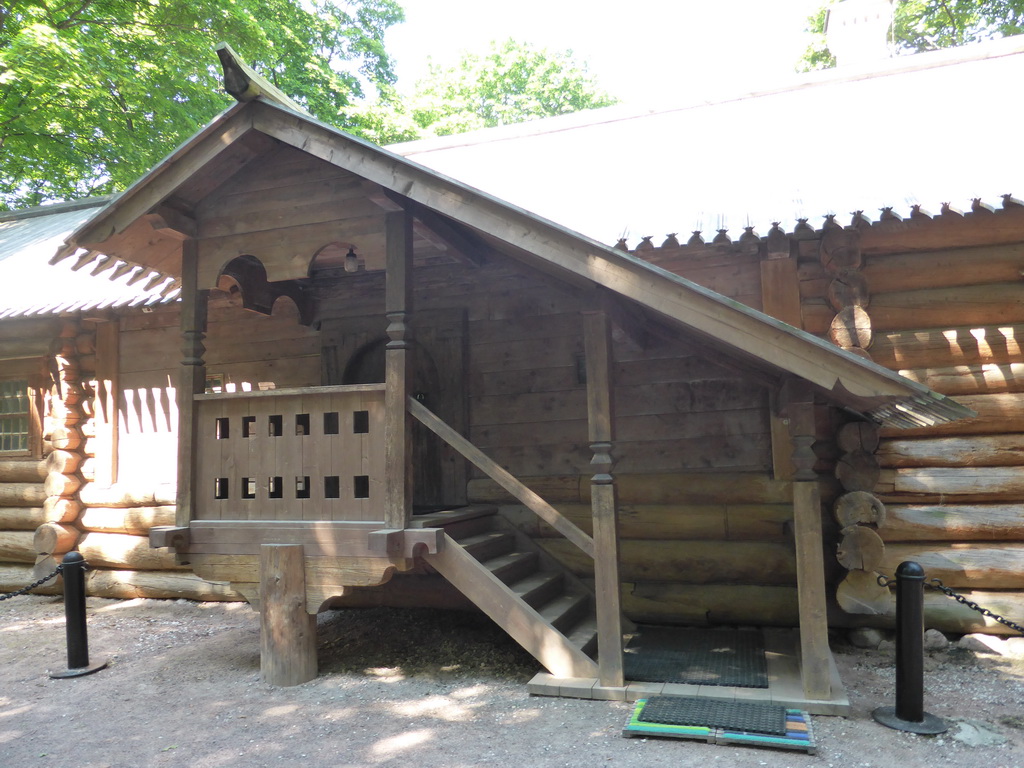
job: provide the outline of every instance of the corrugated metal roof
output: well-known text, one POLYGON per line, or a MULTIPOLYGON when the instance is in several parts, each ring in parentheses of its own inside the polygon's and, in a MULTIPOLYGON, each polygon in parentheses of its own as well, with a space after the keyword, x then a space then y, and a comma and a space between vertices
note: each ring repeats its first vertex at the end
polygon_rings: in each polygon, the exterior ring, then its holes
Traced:
POLYGON ((1024 195, 1024 154, 1013 149, 1012 129, 1020 120, 1020 104, 1006 92, 1007 84, 1024 81, 1024 35, 964 48, 900 58, 873 68, 845 68, 803 75, 772 90, 644 113, 616 107, 443 138, 395 145, 388 149, 607 244, 626 236, 634 245, 645 235, 659 241, 666 233, 727 230, 735 241, 748 225, 764 236, 776 220, 789 232, 804 217, 817 227, 829 213, 845 224, 854 212, 865 211, 862 220, 877 221, 885 207, 907 217, 915 204, 936 215, 944 202, 966 211, 976 198, 998 207, 1004 194, 1024 195))
POLYGON ((114 260, 101 261, 93 266, 96 256, 82 251, 56 265, 48 263, 56 250, 74 230, 111 199, 106 197, 39 207, 0 215, 0 318, 49 315, 100 309, 152 305, 174 301, 178 295, 178 284, 171 278, 114 260))

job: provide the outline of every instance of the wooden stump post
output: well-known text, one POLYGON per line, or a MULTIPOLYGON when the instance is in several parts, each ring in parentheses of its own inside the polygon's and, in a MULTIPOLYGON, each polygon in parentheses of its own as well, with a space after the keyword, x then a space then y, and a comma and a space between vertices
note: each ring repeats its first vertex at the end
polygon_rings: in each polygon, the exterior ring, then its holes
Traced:
POLYGON ((604 312, 584 313, 585 345, 588 403, 589 439, 593 455, 591 466, 595 473, 591 480, 591 492, 595 554, 595 587, 598 630, 598 655, 599 681, 602 686, 622 687, 624 683, 618 530, 616 490, 612 473, 612 451, 614 435, 612 401, 610 330, 608 319, 604 312))
POLYGON ((318 673, 316 639, 316 616, 306 612, 303 546, 299 545, 267 544, 261 546, 260 563, 260 603, 261 675, 264 682, 278 686, 294 686, 315 678, 318 673))
POLYGON ((811 699, 826 700, 831 699, 830 651, 828 641, 820 492, 814 466, 816 457, 811 447, 814 441, 814 396, 803 382, 789 381, 783 390, 782 399, 792 438, 793 450, 793 496, 801 651, 801 672, 805 696, 811 699))

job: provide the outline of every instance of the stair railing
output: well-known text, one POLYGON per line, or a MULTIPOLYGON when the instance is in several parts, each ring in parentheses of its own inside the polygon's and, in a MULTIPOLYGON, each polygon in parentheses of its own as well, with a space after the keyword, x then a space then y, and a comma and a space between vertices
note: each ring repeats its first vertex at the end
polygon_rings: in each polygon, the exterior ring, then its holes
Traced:
POLYGON ((591 558, 595 556, 594 539, 565 517, 556 509, 446 423, 419 401, 411 397, 408 401, 408 410, 411 415, 523 504, 565 537, 591 558))

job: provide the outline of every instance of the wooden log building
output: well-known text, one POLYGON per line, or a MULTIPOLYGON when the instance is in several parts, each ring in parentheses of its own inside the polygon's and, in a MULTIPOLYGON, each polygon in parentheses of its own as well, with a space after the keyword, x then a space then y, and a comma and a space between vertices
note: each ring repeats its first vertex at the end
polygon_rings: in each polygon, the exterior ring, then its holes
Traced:
MULTIPOLYGON (((79 419, 47 430, 0 487, 24 485, 17 507, 64 510, 0 520, 0 558, 47 568, 58 553, 77 546, 95 567, 93 593, 146 573, 194 578, 222 600, 241 595, 262 611, 264 672, 271 681, 293 684, 316 674, 312 616, 326 606, 468 601, 488 613, 552 673, 537 692, 587 691, 595 697, 625 695, 621 636, 631 622, 798 627, 802 704, 832 712, 844 698, 830 668, 827 626, 884 623, 892 600, 869 581, 909 556, 1019 622, 1022 617, 1020 489, 1014 473, 1015 367, 1024 363, 1012 338, 1024 250, 1024 209, 1008 196, 998 212, 979 202, 972 213, 853 219, 729 238, 610 248, 416 163, 314 121, 268 93, 228 110, 123 194, 74 226, 54 261, 133 270, 180 300, 47 319, 44 364, 72 346, 92 364, 79 419), (952 329, 933 303, 974 302, 952 329), (95 333, 94 347, 78 342, 81 327, 95 333)), ((988 626, 939 599, 929 605, 929 624, 956 631, 988 626)))

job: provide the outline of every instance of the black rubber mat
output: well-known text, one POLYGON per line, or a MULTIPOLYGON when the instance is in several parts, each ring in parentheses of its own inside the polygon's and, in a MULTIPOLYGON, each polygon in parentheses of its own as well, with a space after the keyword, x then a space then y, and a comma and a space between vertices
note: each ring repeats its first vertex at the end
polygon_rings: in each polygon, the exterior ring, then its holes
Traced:
POLYGON ((776 705, 680 696, 651 696, 637 718, 639 722, 716 728, 753 733, 786 736, 786 707, 776 705))
POLYGON ((680 683, 759 688, 768 688, 767 670, 762 633, 755 630, 649 627, 641 627, 626 647, 624 657, 626 679, 633 681, 680 683))

